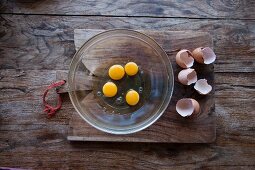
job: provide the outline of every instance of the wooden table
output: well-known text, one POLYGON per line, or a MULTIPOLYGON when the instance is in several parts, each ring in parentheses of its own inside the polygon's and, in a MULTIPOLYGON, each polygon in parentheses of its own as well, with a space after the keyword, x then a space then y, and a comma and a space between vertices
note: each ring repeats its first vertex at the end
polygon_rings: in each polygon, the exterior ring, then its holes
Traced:
POLYGON ((188 1, 166 0, 156 1, 114 0, 75 1, 61 0, 39 0, 35 1, 29 0, 15 1, 1 0, 0 5, 0 104, 0 166, 40 169, 114 169, 214 169, 255 169, 255 16, 255 3, 251 0, 244 0, 226 1, 222 0, 208 1, 188 1), (46 86, 55 80, 56 70, 66 70, 75 51, 72 31, 77 28, 87 28, 104 29, 121 28, 183 31, 187 30, 208 32, 213 35, 215 51, 218 57, 215 66, 217 138, 215 142, 210 144, 148 144, 138 143, 68 142, 66 137, 70 115, 74 110, 70 102, 63 103, 63 108, 53 119, 47 119, 42 106, 42 93, 46 86))

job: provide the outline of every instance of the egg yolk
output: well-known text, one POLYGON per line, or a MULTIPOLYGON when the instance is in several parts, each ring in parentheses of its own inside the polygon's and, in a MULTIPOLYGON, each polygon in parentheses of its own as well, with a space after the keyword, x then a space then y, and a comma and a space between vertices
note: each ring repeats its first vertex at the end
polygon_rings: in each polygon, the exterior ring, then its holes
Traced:
POLYGON ((102 90, 104 95, 107 97, 112 97, 116 95, 117 93, 117 86, 112 82, 108 82, 104 84, 103 89, 104 90, 102 90))
POLYGON ((134 90, 129 90, 126 95, 126 101, 129 105, 133 106, 137 104, 139 101, 139 94, 134 90))
POLYGON ((115 65, 111 66, 108 73, 111 79, 116 80, 120 80, 122 77, 123 79, 123 77, 125 73, 124 68, 120 65, 115 65))
POLYGON ((128 62, 125 66, 125 72, 128 74, 126 75, 133 76, 136 74, 137 74, 138 70, 138 67, 136 63, 132 62, 128 62))

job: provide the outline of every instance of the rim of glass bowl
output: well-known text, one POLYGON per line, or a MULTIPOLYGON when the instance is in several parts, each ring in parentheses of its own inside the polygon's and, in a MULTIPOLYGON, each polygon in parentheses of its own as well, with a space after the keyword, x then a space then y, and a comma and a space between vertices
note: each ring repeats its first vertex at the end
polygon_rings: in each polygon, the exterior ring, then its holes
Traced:
POLYGON ((95 128, 104 132, 115 134, 129 134, 137 132, 142 130, 148 127, 158 120, 160 116, 164 113, 170 102, 172 95, 174 87, 174 76, 172 66, 170 61, 166 53, 163 49, 154 39, 147 35, 143 33, 136 31, 128 29, 110 29, 112 30, 107 30, 96 35, 91 38, 84 43, 76 53, 75 53, 70 65, 68 75, 69 96, 73 106, 82 119, 95 128), (102 39, 106 39, 106 38, 115 36, 120 35, 130 36, 138 39, 150 45, 158 54, 162 56, 166 66, 168 79, 167 80, 167 93, 164 98, 163 102, 155 114, 148 119, 141 123, 135 126, 128 128, 118 128, 118 129, 106 127, 98 124, 92 120, 88 116, 81 114, 83 113, 75 92, 72 92, 74 88, 74 79, 77 67, 80 62, 83 51, 87 49, 98 41, 102 39))

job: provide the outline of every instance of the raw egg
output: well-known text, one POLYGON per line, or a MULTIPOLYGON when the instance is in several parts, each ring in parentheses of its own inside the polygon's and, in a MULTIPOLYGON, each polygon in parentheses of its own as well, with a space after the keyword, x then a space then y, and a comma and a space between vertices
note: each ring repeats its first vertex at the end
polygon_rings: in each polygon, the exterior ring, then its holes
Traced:
POLYGON ((139 101, 139 95, 136 91, 131 89, 131 90, 128 91, 126 95, 126 101, 129 105, 133 106, 137 104, 139 101))
POLYGON ((136 74, 137 74, 138 70, 138 67, 136 63, 132 62, 128 62, 125 66, 125 72, 128 74, 126 75, 133 76, 136 74))
POLYGON ((108 73, 111 79, 115 80, 119 80, 122 79, 125 73, 124 68, 120 65, 115 65, 111 66, 108 73))
POLYGON ((112 97, 116 95, 117 93, 117 86, 112 82, 108 82, 104 84, 103 89, 104 90, 102 90, 104 95, 107 97, 112 97))

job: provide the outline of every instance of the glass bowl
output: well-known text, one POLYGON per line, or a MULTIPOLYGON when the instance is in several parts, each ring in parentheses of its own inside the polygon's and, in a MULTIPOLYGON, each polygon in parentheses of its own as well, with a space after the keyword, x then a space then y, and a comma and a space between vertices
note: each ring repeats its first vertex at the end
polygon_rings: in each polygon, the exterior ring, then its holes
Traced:
POLYGON ((164 51, 153 39, 146 35, 137 31, 122 29, 116 29, 103 32, 91 38, 77 51, 72 60, 70 67, 68 76, 69 94, 72 103, 74 107, 83 120, 99 130, 113 134, 128 134, 140 131, 151 125, 163 114, 169 103, 172 95, 174 84, 174 77, 172 67, 168 57, 164 51), (122 80, 115 81, 110 79, 108 75, 108 68, 114 64, 119 64, 123 66, 130 61, 137 63, 139 67, 139 73, 135 76, 131 76, 125 75, 122 80), (102 86, 109 81, 114 82, 118 88, 117 96, 110 98, 105 97, 102 92, 102 86), (125 94, 129 89, 133 89, 139 92, 140 98, 139 103, 135 106, 129 106, 125 101, 125 94))

